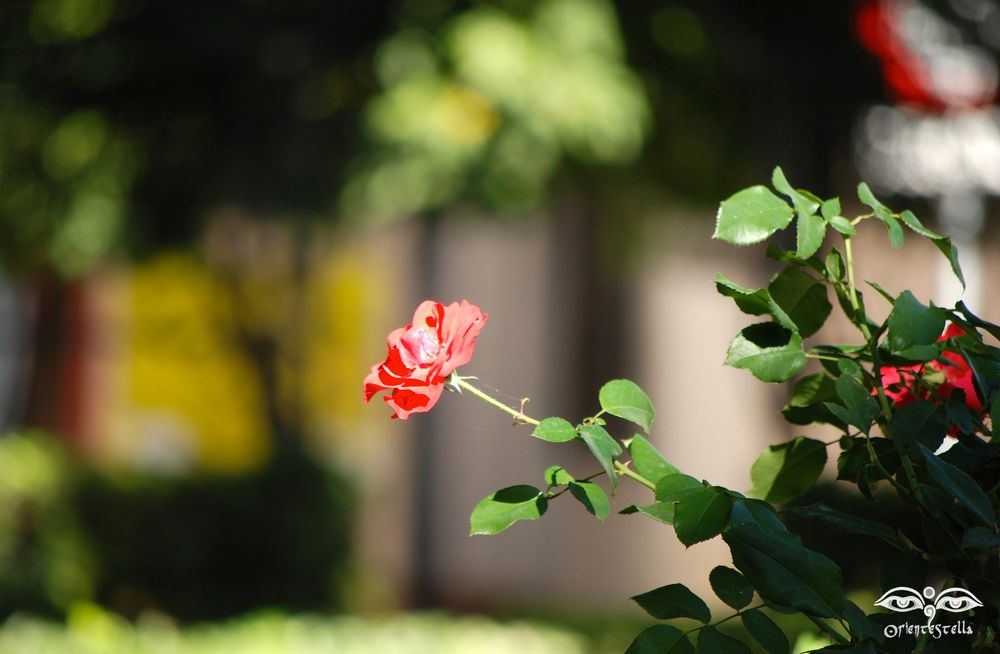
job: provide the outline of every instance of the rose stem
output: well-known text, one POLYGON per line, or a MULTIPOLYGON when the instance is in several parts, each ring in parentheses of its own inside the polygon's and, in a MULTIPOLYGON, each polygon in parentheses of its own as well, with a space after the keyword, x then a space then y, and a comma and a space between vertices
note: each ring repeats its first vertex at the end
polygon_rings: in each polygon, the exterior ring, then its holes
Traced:
POLYGON ((512 416, 517 421, 537 426, 540 422, 515 409, 495 399, 467 382, 466 379, 454 373, 449 378, 450 383, 460 389, 466 390, 491 405, 512 416))

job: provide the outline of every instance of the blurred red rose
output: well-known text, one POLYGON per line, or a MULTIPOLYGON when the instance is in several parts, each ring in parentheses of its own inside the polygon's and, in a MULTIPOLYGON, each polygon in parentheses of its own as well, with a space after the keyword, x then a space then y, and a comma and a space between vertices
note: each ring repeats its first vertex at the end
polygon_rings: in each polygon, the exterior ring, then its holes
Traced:
MULTIPOLYGON (((949 363, 943 363, 936 360, 923 364, 899 367, 884 366, 880 369, 882 384, 888 396, 898 408, 915 401, 929 399, 933 396, 927 385, 914 383, 926 372, 943 374, 944 380, 935 389, 934 400, 950 399, 954 390, 963 390, 967 407, 977 415, 983 415, 984 407, 975 390, 972 371, 967 362, 959 353, 947 349, 942 352, 942 358, 949 363)), ((964 330, 957 325, 951 323, 937 341, 945 341, 965 334, 964 330)))
POLYGON ((488 318, 478 307, 464 300, 446 306, 430 300, 421 303, 416 310, 411 324, 392 331, 387 338, 388 352, 386 360, 374 366, 364 382, 364 400, 366 404, 377 392, 386 391, 384 399, 394 411, 393 418, 407 419, 410 414, 429 411, 438 401, 448 377, 455 369, 471 360, 477 336, 488 318))

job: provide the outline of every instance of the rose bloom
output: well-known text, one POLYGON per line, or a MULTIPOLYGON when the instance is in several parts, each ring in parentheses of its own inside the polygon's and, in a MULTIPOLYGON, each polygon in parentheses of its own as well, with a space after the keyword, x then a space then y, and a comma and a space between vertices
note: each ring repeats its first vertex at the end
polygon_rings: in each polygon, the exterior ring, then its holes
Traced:
POLYGON ((364 382, 364 400, 366 404, 377 392, 386 391, 384 399, 394 411, 393 418, 407 419, 411 413, 427 412, 437 403, 449 376, 455 369, 471 360, 477 337, 488 317, 478 307, 463 300, 446 306, 430 300, 421 303, 416 310, 411 324, 392 331, 387 338, 388 352, 385 361, 374 366, 364 382))
MULTIPOLYGON (((974 414, 981 415, 984 411, 984 407, 975 390, 972 371, 965 359, 956 352, 945 350, 941 356, 950 363, 946 364, 934 360, 927 363, 900 367, 885 366, 880 369, 883 386, 887 395, 898 408, 918 400, 931 399, 931 393, 926 387, 918 386, 914 389, 915 378, 921 376, 925 369, 943 374, 945 380, 936 387, 936 400, 951 398, 953 391, 958 389, 963 391, 966 405, 974 414)), ((951 323, 938 340, 943 341, 960 336, 966 332, 960 327, 951 323)))

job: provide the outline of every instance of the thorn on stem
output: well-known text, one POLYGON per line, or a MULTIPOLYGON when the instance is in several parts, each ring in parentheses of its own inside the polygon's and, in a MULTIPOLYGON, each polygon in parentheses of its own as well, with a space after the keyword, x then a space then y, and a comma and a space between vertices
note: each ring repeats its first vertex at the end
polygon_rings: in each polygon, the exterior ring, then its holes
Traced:
POLYGON ((526 404, 530 401, 531 398, 525 397, 520 399, 520 407, 519 405, 518 415, 514 417, 514 426, 523 426, 529 424, 525 419, 525 408, 526 404))

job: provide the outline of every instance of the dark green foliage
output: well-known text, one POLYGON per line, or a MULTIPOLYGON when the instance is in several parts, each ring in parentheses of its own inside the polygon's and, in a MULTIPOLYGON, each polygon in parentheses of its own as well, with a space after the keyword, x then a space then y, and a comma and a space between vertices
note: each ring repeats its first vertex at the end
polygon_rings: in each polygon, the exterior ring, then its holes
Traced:
POLYGON ((265 605, 300 611, 336 609, 343 599, 338 581, 343 579, 350 554, 353 494, 346 482, 303 455, 291 453, 249 476, 161 479, 138 477, 121 478, 91 474, 80 484, 75 501, 98 555, 97 600, 130 617, 153 607, 184 620, 216 619, 236 615, 265 605))
POLYGON ((754 588, 741 573, 725 566, 717 566, 710 572, 709 580, 715 594, 728 605, 737 610, 746 607, 750 602, 754 593, 754 588))
POLYGON ((3 435, 0 439, 0 534, 0 618, 19 611, 59 617, 73 602, 93 599, 96 553, 71 501, 78 477, 74 467, 57 441, 40 433, 3 435))
MULTIPOLYGON (((779 168, 771 181, 786 201, 763 186, 743 190, 721 204, 714 236, 740 246, 766 240, 798 219, 795 251, 769 244, 768 256, 787 265, 765 289, 746 288, 719 274, 715 289, 747 314, 771 319, 745 327, 730 343, 725 362, 770 383, 796 379, 813 357, 811 374, 797 380, 783 414, 794 424, 826 423, 841 432, 838 438, 820 440, 802 435, 766 448, 751 468, 752 487, 745 495, 683 473, 661 456, 643 435, 626 442, 631 460, 619 461, 620 450, 599 416, 610 412, 649 430, 653 412, 647 396, 625 380, 616 380, 601 390, 602 413, 584 420, 577 429, 603 469, 593 476, 635 480, 655 494, 655 503, 629 506, 620 513, 642 514, 672 526, 679 541, 689 547, 720 534, 730 550, 733 568, 718 565, 708 577, 715 594, 736 612, 754 643, 770 654, 790 651, 788 637, 760 608, 806 617, 832 643, 816 651, 870 653, 912 651, 918 645, 928 652, 971 651, 973 639, 915 643, 910 637, 889 638, 883 627, 905 623, 899 615, 871 614, 848 599, 847 588, 857 583, 872 585, 877 574, 882 590, 903 586, 921 590, 943 577, 980 596, 983 605, 974 608, 975 643, 989 642, 1000 604, 998 493, 1000 486, 1000 450, 991 416, 1000 415, 987 401, 1000 396, 1000 350, 984 342, 979 328, 997 337, 1000 328, 975 317, 960 302, 953 311, 921 303, 910 291, 893 296, 874 281, 868 285, 893 307, 881 323, 869 317, 856 284, 851 238, 860 222, 871 219, 884 223, 893 246, 901 246, 904 226, 939 246, 944 237, 926 228, 912 213, 895 214, 861 183, 858 197, 873 211, 849 220, 840 215, 840 200, 825 200, 791 186, 779 168), (833 290, 848 320, 860 333, 857 342, 841 345, 808 345, 831 314, 828 290, 833 290), (837 448, 837 493, 820 483, 832 448, 837 448), (843 250, 821 252, 825 236, 843 238, 843 250), (957 439, 947 452, 935 453, 949 435, 957 439), (949 322, 965 330, 941 333, 949 322), (774 508, 799 498, 808 503, 774 508), (763 604, 750 606, 756 595, 763 604)), ((706 624, 685 632, 661 624, 640 634, 629 652, 692 651, 687 635, 697 634, 697 652, 751 652, 749 645, 715 628, 734 615, 712 623, 706 603, 679 584, 671 584, 632 598, 657 619, 692 618, 706 624)), ((590 496, 577 489, 572 493, 599 518, 603 515, 590 496)))
POLYGON ((358 57, 390 27, 387 14, 355 2, 336 7, 318 0, 294 0, 282 3, 228 2, 206 3, 184 0, 166 6, 155 3, 4 3, 0 34, 6 52, 0 61, 0 123, 6 126, 0 139, 0 233, 0 266, 18 269, 50 265, 67 274, 79 274, 110 252, 186 245, 196 237, 209 208, 227 204, 248 207, 263 214, 289 213, 318 215, 331 207, 338 191, 338 177, 360 148, 360 98, 371 92, 370 72, 360 67, 358 57), (96 198, 104 212, 87 210, 96 198))
POLYGON ((704 601, 682 584, 671 584, 635 596, 631 598, 635 602, 654 618, 661 619, 667 619, 683 617, 691 618, 707 624, 711 618, 710 612, 704 601))

